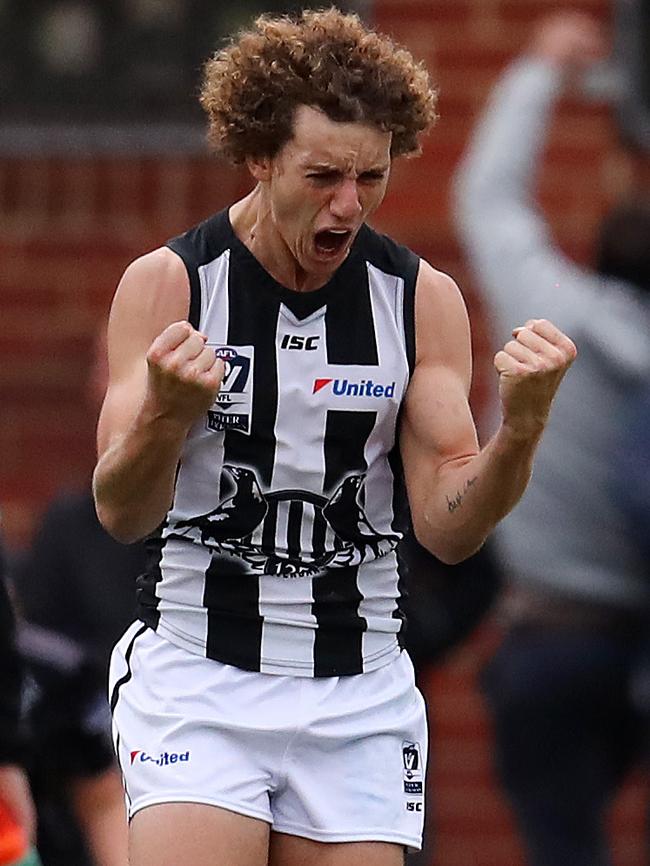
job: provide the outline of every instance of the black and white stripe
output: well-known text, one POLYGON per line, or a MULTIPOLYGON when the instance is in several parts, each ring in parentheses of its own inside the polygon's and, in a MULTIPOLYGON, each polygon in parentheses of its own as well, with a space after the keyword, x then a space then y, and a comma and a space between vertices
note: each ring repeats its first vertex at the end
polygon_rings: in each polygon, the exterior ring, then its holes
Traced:
POLYGON ((172 509, 152 545, 155 552, 140 595, 142 619, 174 643, 229 664, 264 672, 311 676, 347 675, 372 670, 388 662, 399 652, 398 569, 394 546, 399 534, 397 507, 401 474, 396 446, 396 429, 401 401, 414 365, 413 304, 418 258, 364 226, 346 262, 323 289, 300 295, 277 284, 234 235, 225 211, 170 244, 189 269, 195 321, 214 346, 252 347, 250 429, 215 429, 203 420, 194 426, 183 451, 172 509), (235 513, 238 536, 228 535, 227 526, 235 513))

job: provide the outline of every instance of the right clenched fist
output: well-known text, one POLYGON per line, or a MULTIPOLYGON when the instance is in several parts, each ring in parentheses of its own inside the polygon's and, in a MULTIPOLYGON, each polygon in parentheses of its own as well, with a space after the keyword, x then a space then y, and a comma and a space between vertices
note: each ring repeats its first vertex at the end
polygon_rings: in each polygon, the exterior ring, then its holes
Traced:
POLYGON ((148 397, 154 404, 158 412, 186 423, 192 423, 208 410, 213 403, 221 385, 224 374, 223 360, 217 358, 213 349, 206 345, 207 338, 186 321, 179 321, 171 324, 152 342, 146 357, 148 368, 148 397))

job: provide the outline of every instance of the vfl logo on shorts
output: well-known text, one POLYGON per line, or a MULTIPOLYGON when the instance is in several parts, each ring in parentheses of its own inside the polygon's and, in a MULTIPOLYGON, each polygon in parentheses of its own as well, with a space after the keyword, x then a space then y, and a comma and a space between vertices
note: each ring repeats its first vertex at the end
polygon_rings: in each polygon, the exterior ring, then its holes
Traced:
POLYGON ((142 750, 132 750, 130 753, 130 762, 132 766, 136 762, 141 764, 146 763, 152 763, 158 766, 167 766, 178 763, 186 763, 190 761, 190 750, 181 753, 173 752, 164 752, 157 756, 153 756, 142 750))
POLYGON ((402 744, 402 756, 403 770, 404 790, 405 794, 418 795, 423 795, 423 771, 420 747, 419 743, 405 740, 402 744))
POLYGON ((225 369, 224 377, 220 390, 212 407, 208 412, 207 428, 214 431, 236 430, 250 435, 253 394, 254 346, 232 346, 220 344, 207 344, 214 348, 217 357, 224 361, 225 369))

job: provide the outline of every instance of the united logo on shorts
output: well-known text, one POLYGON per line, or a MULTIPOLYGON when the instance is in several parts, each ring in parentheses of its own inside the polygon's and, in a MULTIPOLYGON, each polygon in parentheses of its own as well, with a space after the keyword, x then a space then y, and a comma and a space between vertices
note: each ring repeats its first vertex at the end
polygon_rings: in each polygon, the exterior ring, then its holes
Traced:
POLYGON ((181 753, 173 752, 164 752, 157 756, 150 755, 145 750, 132 750, 130 753, 130 761, 132 766, 135 763, 152 763, 158 766, 168 766, 179 762, 186 763, 190 761, 190 750, 181 753))

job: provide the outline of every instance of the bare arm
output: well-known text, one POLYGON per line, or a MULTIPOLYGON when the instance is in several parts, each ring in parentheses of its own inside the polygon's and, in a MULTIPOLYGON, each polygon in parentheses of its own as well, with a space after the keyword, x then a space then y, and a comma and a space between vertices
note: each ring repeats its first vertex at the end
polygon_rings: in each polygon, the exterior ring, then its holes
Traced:
POLYGON ((597 23, 583 13, 566 11, 545 16, 533 30, 531 43, 526 53, 509 66, 494 88, 469 141, 468 148, 456 171, 454 187, 457 230, 486 301, 496 315, 500 341, 514 322, 545 315, 580 340, 586 337, 605 357, 609 365, 617 365, 625 375, 641 375, 647 368, 650 358, 647 336, 647 316, 642 303, 614 282, 603 279, 569 259, 558 246, 535 198, 535 180, 557 101, 577 72, 584 72, 606 54, 606 45, 597 23))
POLYGON ((221 383, 223 364, 205 344, 205 338, 186 321, 189 308, 189 281, 183 264, 174 252, 164 248, 137 259, 125 272, 114 298, 108 328, 109 383, 98 426, 98 462, 94 472, 93 486, 98 516, 106 529, 120 541, 132 542, 154 530, 163 519, 172 501, 176 469, 184 442, 191 426, 211 405, 221 383))
POLYGON ((469 324, 461 296, 452 279, 423 264, 418 281, 416 308, 417 364, 407 393, 400 442, 415 532, 419 542, 446 563, 458 562, 478 550, 496 523, 514 507, 526 488, 532 469, 533 456, 545 426, 554 394, 576 353, 573 343, 546 320, 532 320, 513 332, 513 338, 495 357, 502 408, 502 422, 493 439, 480 450, 468 401, 471 373, 469 324))

